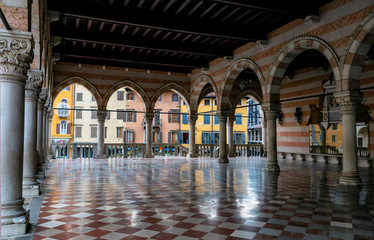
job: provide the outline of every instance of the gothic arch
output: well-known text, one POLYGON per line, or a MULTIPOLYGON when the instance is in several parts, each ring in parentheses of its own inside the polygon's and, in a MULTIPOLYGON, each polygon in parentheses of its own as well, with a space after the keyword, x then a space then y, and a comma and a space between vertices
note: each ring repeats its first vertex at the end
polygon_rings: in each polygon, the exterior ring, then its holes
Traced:
POLYGON ((214 81, 209 75, 203 75, 196 79, 195 81, 192 88, 191 87, 190 100, 190 111, 194 113, 196 113, 198 108, 200 96, 203 88, 204 88, 206 84, 210 84, 218 100, 218 91, 214 81))
POLYGON ((366 56, 374 43, 374 12, 371 12, 358 26, 352 35, 346 47, 347 51, 343 57, 342 64, 342 74, 341 91, 351 90, 360 88, 360 78, 362 70, 362 66, 364 62, 366 56))
MULTIPOLYGON (((246 58, 241 58, 232 63, 230 66, 226 71, 226 76, 223 82, 221 83, 219 97, 220 95, 220 102, 223 104, 228 104, 230 100, 229 101, 231 91, 235 81, 241 72, 246 69, 251 69, 256 75, 260 83, 262 91, 264 91, 264 87, 265 79, 263 74, 261 70, 258 66, 253 60, 246 58)), ((225 106, 221 106, 222 109, 225 106)))
POLYGON ((269 69, 264 98, 264 102, 273 101, 279 101, 279 92, 282 78, 283 78, 289 64, 300 54, 306 50, 310 49, 314 49, 318 51, 325 56, 329 63, 335 78, 336 82, 340 82, 340 77, 339 60, 338 56, 334 50, 327 42, 320 38, 313 36, 300 36, 295 38, 282 47, 279 52, 274 59, 269 69))
POLYGON ((157 100, 162 93, 170 91, 173 91, 179 94, 187 105, 188 112, 190 109, 190 95, 188 91, 177 83, 167 83, 157 90, 157 91, 153 96, 151 99, 151 103, 150 110, 153 111, 155 105, 157 101, 157 100))
POLYGON ((235 108, 240 100, 244 97, 248 95, 250 95, 254 98, 261 104, 262 104, 262 98, 255 92, 251 90, 246 90, 236 97, 232 103, 229 104, 233 107, 232 108, 230 111, 230 115, 234 115, 235 113, 235 108))
POLYGON ((105 94, 103 98, 103 100, 102 109, 106 109, 107 107, 108 102, 113 93, 117 91, 119 89, 123 87, 128 87, 135 91, 135 92, 143 101, 144 107, 147 112, 150 108, 150 102, 149 98, 144 90, 137 84, 129 80, 124 80, 120 82, 119 82, 111 87, 105 94))
POLYGON ((52 92, 53 102, 59 93, 61 91, 68 86, 72 84, 79 84, 83 86, 91 92, 95 98, 98 106, 99 110, 101 110, 100 107, 102 103, 102 98, 100 94, 93 84, 92 84, 87 80, 83 78, 78 76, 73 76, 75 77, 70 77, 66 79, 61 82, 54 88, 52 92))

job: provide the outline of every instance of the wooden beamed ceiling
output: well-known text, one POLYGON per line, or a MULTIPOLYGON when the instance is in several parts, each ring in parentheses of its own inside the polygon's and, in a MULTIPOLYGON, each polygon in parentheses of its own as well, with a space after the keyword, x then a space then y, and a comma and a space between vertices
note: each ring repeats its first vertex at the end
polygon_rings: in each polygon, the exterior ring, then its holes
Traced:
POLYGON ((319 8, 330 1, 325 0, 305 1, 275 1, 219 0, 75 0, 66 0, 62 1, 48 0, 48 10, 56 11, 60 13, 59 21, 51 23, 51 36, 58 36, 62 38, 61 43, 53 48, 53 53, 60 53, 60 61, 103 65, 176 72, 187 73, 196 68, 208 67, 208 63, 218 57, 231 56, 233 50, 249 42, 266 39, 268 33, 298 18, 304 18, 309 15, 318 15, 319 8))

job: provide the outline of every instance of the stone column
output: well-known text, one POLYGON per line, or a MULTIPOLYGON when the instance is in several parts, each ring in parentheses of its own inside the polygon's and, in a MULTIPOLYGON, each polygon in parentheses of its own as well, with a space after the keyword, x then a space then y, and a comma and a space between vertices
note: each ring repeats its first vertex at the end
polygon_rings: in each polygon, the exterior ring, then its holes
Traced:
POLYGON ((23 157, 24 135, 24 122, 25 86, 27 74, 32 57, 33 42, 31 33, 25 32, 0 29, 0 122, 0 148, 1 174, 1 236, 20 235, 25 233, 28 225, 28 214, 23 207, 24 200, 22 196, 23 157))
POLYGON ((224 111, 217 111, 217 115, 219 119, 219 131, 220 129, 219 136, 219 157, 218 162, 221 163, 229 163, 229 161, 227 155, 227 151, 226 147, 227 143, 226 138, 227 135, 226 128, 228 113, 224 111))
POLYGON ((98 134, 97 153, 96 158, 98 159, 102 159, 106 158, 105 152, 104 141, 105 123, 106 118, 107 116, 107 112, 105 111, 99 111, 97 112, 98 120, 98 134))
POLYGON ((48 115, 49 104, 50 100, 48 96, 43 107, 43 147, 43 163, 45 166, 47 165, 49 161, 47 157, 48 153, 47 154, 48 150, 48 129, 49 124, 48 115))
POLYGON ((278 166, 277 159, 277 149, 276 128, 276 116, 279 111, 280 111, 281 107, 280 103, 277 103, 269 102, 267 103, 263 103, 262 105, 263 111, 264 111, 266 115, 267 127, 267 163, 265 167, 265 170, 270 171, 280 171, 279 164, 278 166))
POLYGON ((38 153, 37 152, 37 109, 38 105, 37 102, 39 93, 40 93, 42 81, 42 71, 28 71, 28 78, 26 82, 25 91, 25 105, 24 138, 23 166, 23 196, 28 202, 32 196, 39 196, 39 184, 36 179, 36 169, 38 153))
POLYGON ((48 109, 47 116, 48 120, 47 131, 47 158, 48 160, 52 159, 53 155, 52 154, 52 128, 53 112, 54 114, 53 109, 51 103, 48 109))
POLYGON ((229 157, 236 157, 235 146, 234 147, 233 131, 233 127, 236 117, 234 116, 229 116, 228 121, 228 134, 229 152, 229 157))
POLYGON ((197 151, 195 138, 196 138, 195 134, 196 122, 198 118, 199 117, 195 114, 190 114, 189 117, 189 157, 192 158, 198 157, 198 153, 197 151))
POLYGON ((361 179, 359 175, 358 166, 357 156, 356 133, 356 113, 357 105, 361 103, 362 97, 360 93, 356 91, 348 91, 344 92, 339 92, 334 94, 335 99, 340 106, 342 118, 343 134, 343 168, 341 176, 339 180, 340 184, 355 185, 362 185, 361 179))
POLYGON ((145 114, 146 126, 146 149, 145 158, 154 158, 154 156, 152 152, 152 124, 154 117, 154 113, 147 113, 145 114))
POLYGON ((43 169, 43 133, 44 135, 43 123, 44 119, 43 118, 43 108, 46 98, 47 89, 43 87, 39 95, 38 103, 37 124, 37 150, 38 154, 37 165, 37 178, 41 179, 45 178, 45 173, 43 169))

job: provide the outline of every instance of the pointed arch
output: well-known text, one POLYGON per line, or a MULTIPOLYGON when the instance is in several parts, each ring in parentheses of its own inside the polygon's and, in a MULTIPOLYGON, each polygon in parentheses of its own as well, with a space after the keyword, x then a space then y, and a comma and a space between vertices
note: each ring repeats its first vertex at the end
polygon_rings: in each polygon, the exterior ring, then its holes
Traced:
MULTIPOLYGON (((236 80, 240 73, 246 69, 251 69, 256 75, 259 81, 261 86, 262 92, 264 92, 264 88, 265 80, 264 76, 261 70, 257 64, 252 60, 248 58, 241 58, 232 63, 226 71, 226 75, 223 81, 220 85, 220 90, 219 94, 220 102, 223 104, 229 104, 230 100, 229 101, 231 91, 236 80)), ((221 106, 221 108, 224 108, 229 106, 221 106)))
POLYGON ((341 91, 356 90, 360 88, 360 80, 362 69, 363 64, 365 59, 367 55, 374 43, 374 10, 360 23, 352 35, 348 43, 346 48, 347 50, 345 54, 342 59, 342 74, 341 91))
POLYGON ((314 49, 318 51, 325 56, 330 65, 336 81, 340 81, 341 77, 339 65, 339 58, 334 50, 327 42, 320 38, 313 36, 300 36, 293 39, 280 49, 279 53, 276 56, 269 69, 266 85, 265 93, 264 98, 264 102, 273 101, 279 101, 279 96, 281 81, 288 67, 293 60, 300 54, 305 51, 310 49, 314 49))
POLYGON ((158 99, 161 94, 165 92, 173 91, 179 94, 187 105, 188 112, 190 109, 190 95, 188 91, 183 87, 180 85, 176 83, 167 83, 158 89, 151 99, 151 104, 150 109, 152 112, 158 99))
POLYGON ((213 88, 213 92, 214 92, 217 98, 218 98, 218 91, 215 83, 213 79, 208 75, 204 74, 205 75, 202 75, 198 78, 195 81, 192 88, 191 87, 190 100, 190 111, 196 114, 199 103, 200 96, 204 87, 208 84, 213 88))
POLYGON ((124 87, 128 87, 131 89, 143 100, 144 108, 147 112, 150 108, 150 101, 148 96, 141 86, 135 83, 130 80, 123 80, 112 86, 105 94, 103 98, 102 105, 102 109, 106 109, 110 98, 114 92, 115 92, 119 89, 124 87))
POLYGON ((99 110, 101 110, 100 107, 103 101, 101 96, 99 92, 93 84, 92 84, 87 80, 81 77, 77 76, 73 76, 66 79, 65 79, 61 82, 53 89, 52 94, 53 102, 59 93, 61 91, 68 86, 72 84, 79 84, 83 86, 91 92, 95 98, 98 106, 99 110))

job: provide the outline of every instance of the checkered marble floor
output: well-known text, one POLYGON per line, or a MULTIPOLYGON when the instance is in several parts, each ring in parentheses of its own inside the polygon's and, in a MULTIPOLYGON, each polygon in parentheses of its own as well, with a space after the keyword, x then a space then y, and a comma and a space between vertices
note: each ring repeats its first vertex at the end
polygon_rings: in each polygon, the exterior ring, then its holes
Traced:
POLYGON ((49 166, 48 177, 43 183, 45 194, 34 239, 108 239, 112 240, 123 239, 212 239, 216 240, 225 239, 374 239, 374 170, 365 168, 359 170, 364 183, 362 188, 342 186, 337 183, 341 166, 328 164, 285 160, 280 161, 281 172, 277 174, 263 171, 265 158, 231 158, 229 164, 218 164, 216 159, 211 158, 197 159, 171 158, 139 159, 81 159, 53 160, 49 166))

